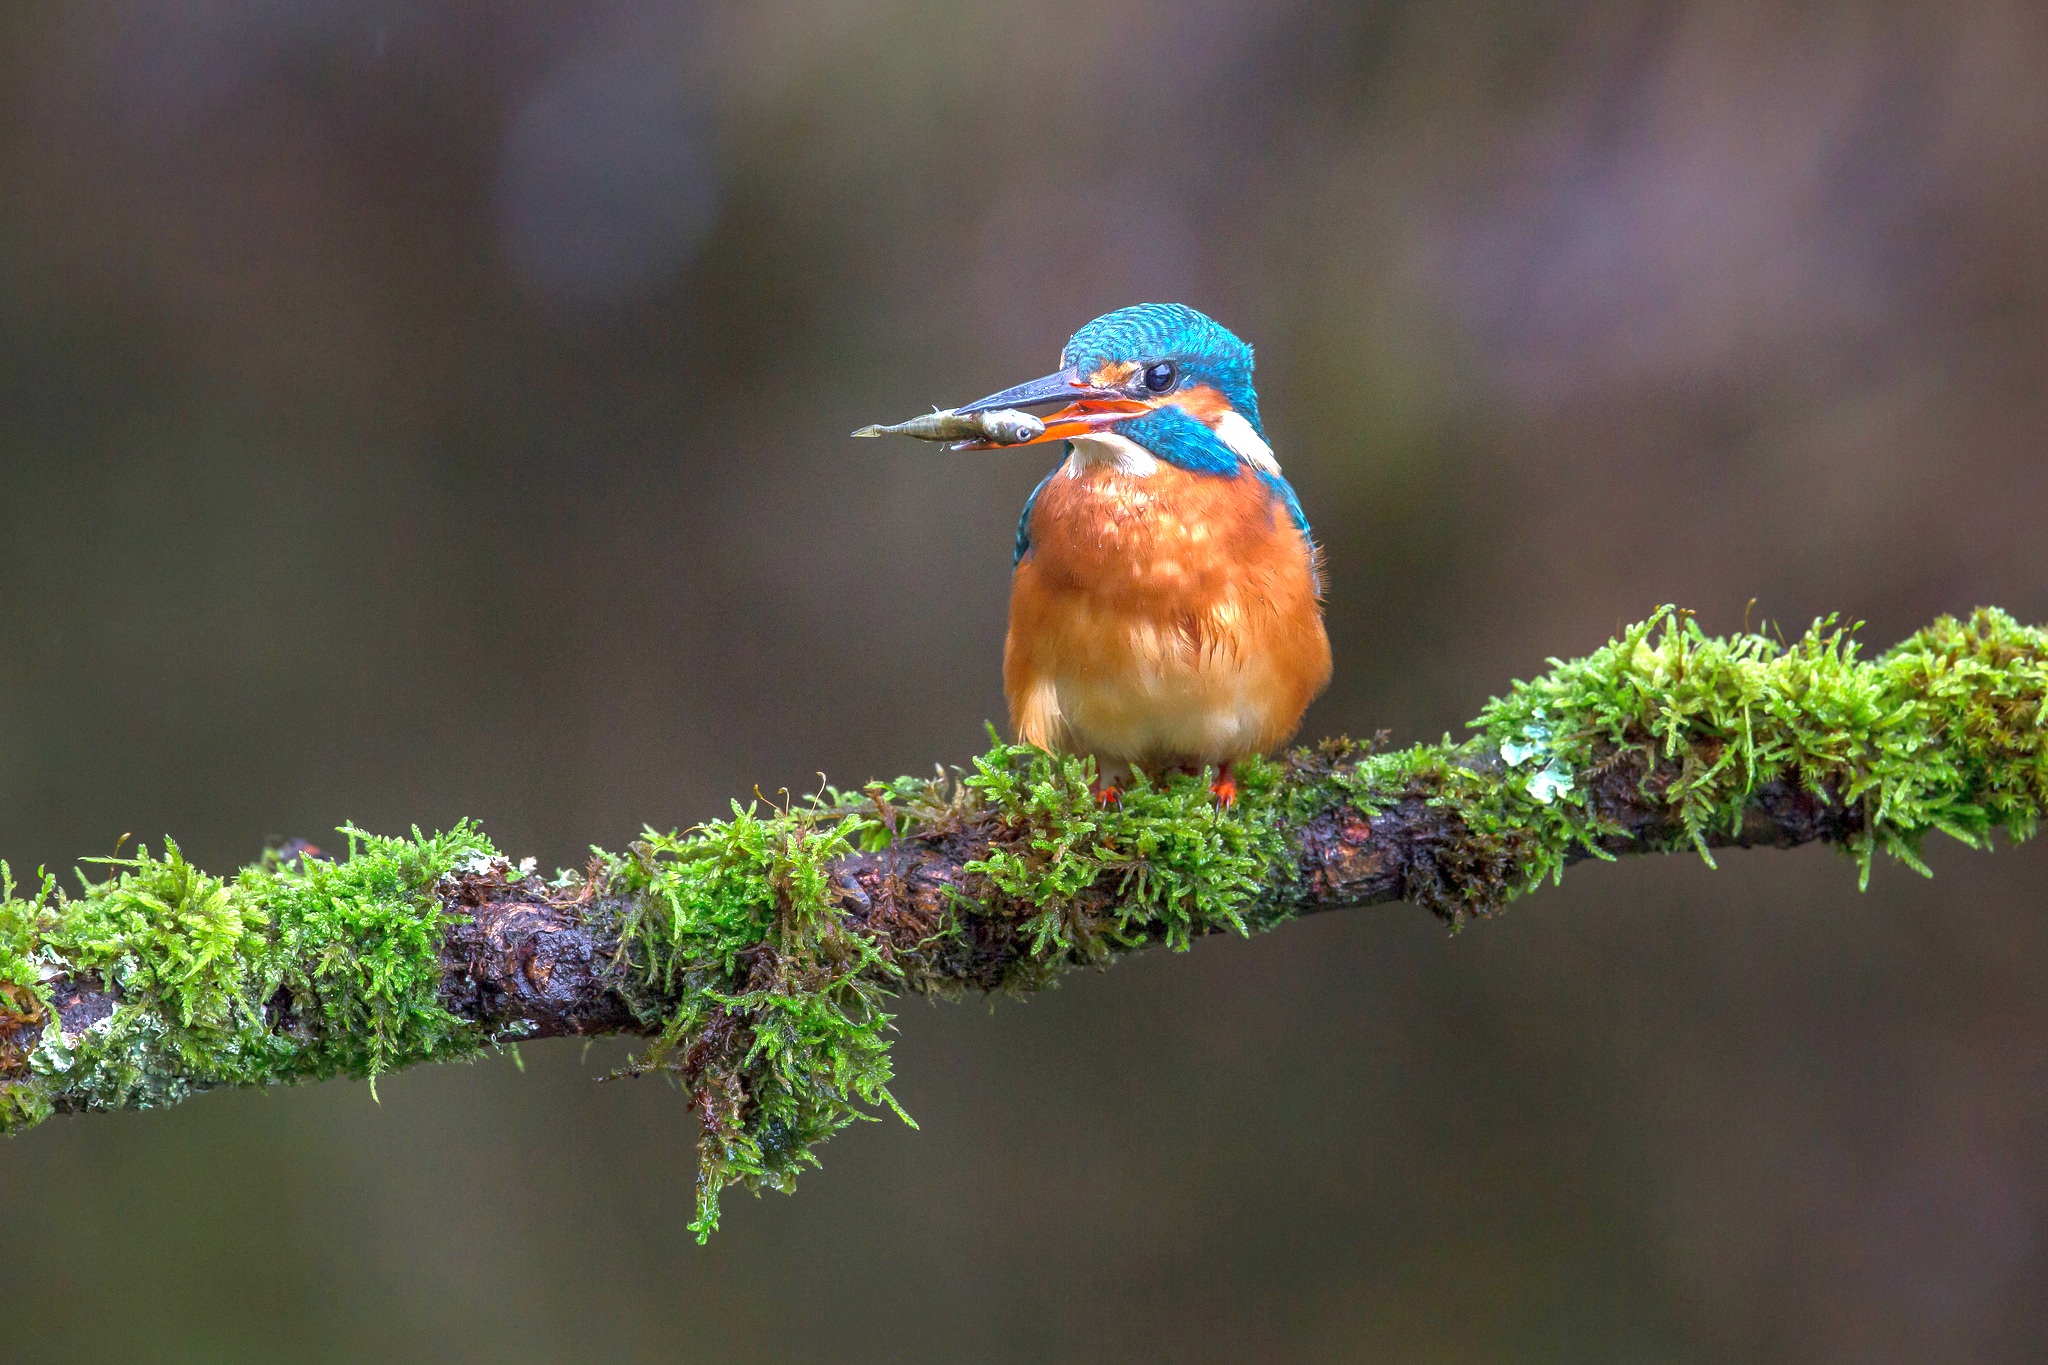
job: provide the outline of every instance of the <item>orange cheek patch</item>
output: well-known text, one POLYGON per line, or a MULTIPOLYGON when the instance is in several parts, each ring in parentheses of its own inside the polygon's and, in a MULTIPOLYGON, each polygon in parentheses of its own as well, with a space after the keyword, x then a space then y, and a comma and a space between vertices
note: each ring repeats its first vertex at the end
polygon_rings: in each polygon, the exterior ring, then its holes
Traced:
POLYGON ((1207 385, 1196 385, 1172 395, 1167 401, 1176 405, 1207 425, 1213 426, 1233 410, 1227 399, 1219 390, 1207 385))
POLYGON ((1136 361, 1110 362, 1088 376, 1089 382, 1097 387, 1104 388, 1120 388, 1136 373, 1139 367, 1136 361))

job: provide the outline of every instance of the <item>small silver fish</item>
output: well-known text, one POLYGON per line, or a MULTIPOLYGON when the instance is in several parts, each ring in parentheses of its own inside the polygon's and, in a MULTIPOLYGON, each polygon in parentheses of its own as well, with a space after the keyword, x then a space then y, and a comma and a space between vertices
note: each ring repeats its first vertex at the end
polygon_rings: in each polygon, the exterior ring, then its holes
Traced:
POLYGON ((935 410, 931 413, 893 425, 869 425, 850 433, 855 438, 870 438, 885 435, 903 435, 930 441, 955 442, 986 442, 998 445, 1014 445, 1028 442, 1042 435, 1045 429, 1044 421, 1014 408, 965 414, 952 410, 935 410))

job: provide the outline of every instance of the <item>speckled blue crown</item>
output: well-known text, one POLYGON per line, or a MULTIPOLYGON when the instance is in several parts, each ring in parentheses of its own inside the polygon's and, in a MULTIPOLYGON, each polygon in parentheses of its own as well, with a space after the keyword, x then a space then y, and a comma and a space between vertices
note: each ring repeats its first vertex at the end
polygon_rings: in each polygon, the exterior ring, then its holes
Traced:
POLYGON ((1084 325, 1071 338, 1062 352, 1062 366, 1078 366, 1085 373, 1111 361, 1149 362, 1173 358, 1194 380, 1216 387, 1261 436, 1265 435, 1252 382, 1253 350, 1247 343, 1203 313, 1181 304, 1138 304, 1108 313, 1084 325))

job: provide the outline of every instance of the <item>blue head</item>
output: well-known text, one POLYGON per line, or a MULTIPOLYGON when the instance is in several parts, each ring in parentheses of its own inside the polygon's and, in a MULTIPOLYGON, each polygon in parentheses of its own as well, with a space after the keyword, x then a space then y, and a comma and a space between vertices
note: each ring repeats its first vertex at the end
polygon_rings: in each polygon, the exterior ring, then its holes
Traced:
POLYGON ((1067 405, 1047 418, 1043 441, 1069 440, 1110 433, 1137 442, 1156 456, 1201 472, 1235 473, 1241 462, 1278 473, 1265 437, 1252 380, 1253 348, 1206 315, 1179 304, 1140 304, 1105 314, 1078 330, 1063 349, 1060 372, 997 393, 960 409, 970 412, 1057 402, 1067 405))
POLYGON ((1253 350, 1248 344, 1201 312, 1180 304, 1139 304, 1101 316, 1079 329, 1062 350, 1060 372, 989 396, 960 410, 970 412, 1057 402, 1067 405, 1047 416, 1041 442, 1113 436, 1132 441, 1157 458, 1199 473, 1234 476, 1249 468, 1268 483, 1302 531, 1309 529, 1300 504, 1283 477, 1268 445, 1253 384, 1253 350))
POLYGON ((1236 412, 1264 439, 1253 382, 1253 348, 1203 313, 1180 304, 1140 304, 1118 310, 1091 321, 1074 334, 1062 352, 1062 367, 1094 385, 1114 389, 1146 403, 1153 408, 1179 407, 1205 419, 1220 419, 1225 412, 1236 412))

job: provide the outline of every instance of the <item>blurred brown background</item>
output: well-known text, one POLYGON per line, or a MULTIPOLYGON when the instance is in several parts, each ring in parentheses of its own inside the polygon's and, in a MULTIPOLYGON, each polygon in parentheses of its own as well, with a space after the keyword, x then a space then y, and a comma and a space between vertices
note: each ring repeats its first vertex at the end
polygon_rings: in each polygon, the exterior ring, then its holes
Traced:
MULTIPOLYGON (((1002 710, 997 673, 1013 522, 1045 454, 955 456, 843 434, 1042 373, 1079 322, 1128 301, 1189 301, 1254 340, 1271 433, 1329 552, 1338 679, 1307 729, 1434 739, 1504 685, 1672 600, 1718 629, 1842 610, 1881 648, 1936 614, 1987 602, 2048 620, 2048 17, 2037 4, 1376 3, 1288 0, 954 5, 773 0, 691 6, 337 0, 30 4, 0 8, 0 847, 18 869, 109 851, 125 830, 231 867, 277 836, 481 819, 502 845, 553 864, 723 810, 729 796, 962 762, 1002 710)), ((1823 851, 1594 868, 1453 940, 1415 909, 1362 911, 1131 962, 1023 1005, 903 1008, 899 1094, 923 1127, 871 1124, 832 1143, 796 1198, 736 1199, 707 1250, 688 1242, 692 1124, 661 1083, 589 1085, 620 1050, 561 1044, 381 1083, 208 1097, 174 1111, 57 1122, 0 1148, 7 1357, 193 1360, 2025 1360, 2048 1352, 2048 863, 2039 847, 1976 856, 1948 845, 1931 883, 1889 866, 1860 897, 1847 864, 1823 851)))

